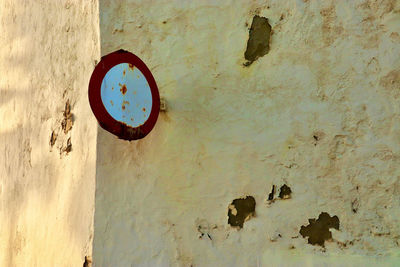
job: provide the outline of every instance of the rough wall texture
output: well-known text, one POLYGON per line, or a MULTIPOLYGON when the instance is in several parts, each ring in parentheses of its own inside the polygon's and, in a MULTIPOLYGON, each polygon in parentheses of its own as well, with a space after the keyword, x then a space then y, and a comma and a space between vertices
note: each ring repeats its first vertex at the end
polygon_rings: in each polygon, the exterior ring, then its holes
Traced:
POLYGON ((90 111, 87 96, 87 86, 95 59, 99 60, 100 50, 97 1, 7 0, 0 2, 0 215, 0 266, 82 266, 85 255, 91 255, 93 227, 96 143, 97 124, 90 111))
POLYGON ((399 1, 356 0, 352 1, 214 1, 147 1, 121 1, 101 0, 100 13, 103 55, 122 48, 139 55, 152 71, 168 106, 167 112, 162 113, 153 132, 143 140, 129 143, 100 130, 98 137, 98 150, 94 256, 96 266, 254 266, 323 264, 360 265, 394 265, 399 262, 400 229, 400 7, 399 1), (259 27, 271 28, 270 45, 259 48, 261 54, 249 57, 252 64, 246 63, 245 54, 248 42, 257 49, 257 42, 268 38, 254 38, 249 42, 249 31, 257 14, 259 27), (256 202, 255 213, 251 209, 252 203, 242 203, 239 199, 251 195, 256 202), (237 216, 232 221, 236 228, 228 224, 228 216, 237 216))

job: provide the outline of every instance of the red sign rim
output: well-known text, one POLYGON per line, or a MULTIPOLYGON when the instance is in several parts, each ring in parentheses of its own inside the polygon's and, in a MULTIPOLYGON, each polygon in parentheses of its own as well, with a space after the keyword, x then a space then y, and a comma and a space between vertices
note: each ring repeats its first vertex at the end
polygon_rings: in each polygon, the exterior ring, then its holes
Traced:
POLYGON ((150 133, 156 122, 159 114, 160 104, 160 100, 158 88, 152 73, 141 59, 135 55, 125 50, 119 50, 102 57, 101 61, 96 66, 90 79, 88 92, 90 105, 93 112, 101 127, 117 136, 121 139, 128 140, 135 140, 143 138, 150 133), (126 63, 131 64, 140 70, 148 82, 152 96, 152 108, 149 117, 145 123, 137 127, 132 127, 122 122, 115 120, 107 111, 101 99, 101 85, 104 77, 111 68, 122 63, 126 63))

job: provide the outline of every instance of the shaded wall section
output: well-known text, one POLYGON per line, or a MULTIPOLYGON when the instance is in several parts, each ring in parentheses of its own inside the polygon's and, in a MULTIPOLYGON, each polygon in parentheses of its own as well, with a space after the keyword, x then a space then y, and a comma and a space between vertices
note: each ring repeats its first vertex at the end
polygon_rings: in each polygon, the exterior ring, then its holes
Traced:
POLYGON ((6 0, 0 2, 0 214, 0 266, 82 266, 86 255, 90 256, 92 249, 97 124, 91 113, 87 96, 87 85, 96 60, 99 60, 100 51, 97 1, 79 1, 6 0))
POLYGON ((100 129, 98 135, 98 149, 94 252, 95 266, 304 266, 312 264, 340 264, 346 266, 372 264, 390 266, 399 261, 400 215, 400 117, 399 70, 400 66, 399 1, 180 1, 163 0, 157 1, 121 1, 101 0, 100 5, 102 55, 121 49, 135 53, 149 66, 167 103, 167 110, 161 114, 153 131, 143 140, 132 142, 122 141, 100 129))

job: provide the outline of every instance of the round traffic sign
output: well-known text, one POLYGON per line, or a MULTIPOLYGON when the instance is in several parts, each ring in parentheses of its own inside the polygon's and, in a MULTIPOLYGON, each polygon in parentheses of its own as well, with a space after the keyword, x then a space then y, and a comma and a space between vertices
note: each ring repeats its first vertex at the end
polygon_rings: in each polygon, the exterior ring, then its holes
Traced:
POLYGON ((89 100, 91 108, 101 127, 122 139, 129 140, 134 140, 143 138, 153 129, 158 117, 160 106, 160 99, 158 89, 155 81, 150 71, 143 61, 133 54, 124 50, 118 50, 103 57, 96 66, 92 74, 89 84, 89 100))

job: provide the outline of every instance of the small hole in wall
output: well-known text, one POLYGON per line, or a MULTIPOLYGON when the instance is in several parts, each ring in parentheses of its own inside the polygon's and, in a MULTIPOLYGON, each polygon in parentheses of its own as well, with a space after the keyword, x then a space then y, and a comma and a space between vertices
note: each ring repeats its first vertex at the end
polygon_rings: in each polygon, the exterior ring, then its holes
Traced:
POLYGON ((244 222, 248 220, 253 216, 255 215, 255 210, 256 202, 253 196, 248 196, 245 198, 241 198, 233 200, 231 204, 229 205, 228 210, 228 224, 235 227, 243 228, 243 226, 244 222))
POLYGON ((285 184, 280 188, 279 198, 283 199, 287 199, 291 198, 291 194, 292 192, 290 187, 285 184))

